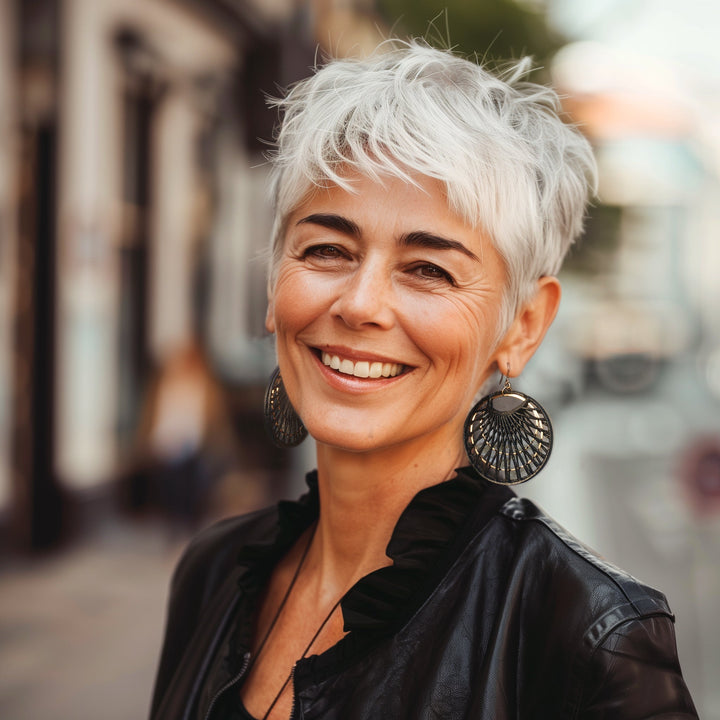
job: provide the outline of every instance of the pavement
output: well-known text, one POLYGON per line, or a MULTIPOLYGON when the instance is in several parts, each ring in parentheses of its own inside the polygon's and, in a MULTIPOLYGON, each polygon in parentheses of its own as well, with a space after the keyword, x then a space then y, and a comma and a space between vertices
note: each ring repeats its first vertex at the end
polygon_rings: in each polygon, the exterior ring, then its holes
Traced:
POLYGON ((0 571, 0 717, 4 720, 127 720, 146 718, 162 636, 169 577, 187 538, 169 535, 165 527, 152 523, 137 524, 117 521, 81 543, 41 559, 9 562, 0 571))

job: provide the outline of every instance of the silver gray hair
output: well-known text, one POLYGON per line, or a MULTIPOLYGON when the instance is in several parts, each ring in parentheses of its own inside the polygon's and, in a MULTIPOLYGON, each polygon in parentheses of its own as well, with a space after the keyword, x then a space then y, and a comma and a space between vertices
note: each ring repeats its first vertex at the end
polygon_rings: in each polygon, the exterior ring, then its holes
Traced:
POLYGON ((533 296, 538 278, 557 274, 568 249, 582 231, 586 204, 597 183, 597 171, 590 144, 577 129, 560 119, 560 100, 553 89, 525 80, 532 63, 527 57, 494 73, 449 51, 434 49, 419 42, 388 41, 369 58, 333 60, 291 88, 285 97, 270 102, 282 112, 282 121, 270 159, 275 218, 269 285, 272 289, 288 217, 315 188, 335 184, 353 193, 347 174, 354 171, 380 181, 385 174, 413 182, 412 172, 440 180, 445 185, 449 207, 470 226, 488 233, 506 265, 508 280, 498 330, 501 334, 524 303, 533 296))

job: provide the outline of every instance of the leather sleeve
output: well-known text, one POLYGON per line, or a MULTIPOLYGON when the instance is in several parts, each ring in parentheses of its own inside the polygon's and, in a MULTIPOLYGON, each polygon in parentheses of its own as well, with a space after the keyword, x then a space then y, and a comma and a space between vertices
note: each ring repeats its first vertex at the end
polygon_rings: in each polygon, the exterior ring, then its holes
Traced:
POLYGON ((672 618, 666 614, 630 620, 618 626, 603 639, 593 652, 578 718, 590 720, 609 718, 616 720, 637 720, 649 718, 686 719, 698 717, 688 690, 682 677, 678 659, 672 618))
POLYGON ((166 691, 181 662, 201 617, 217 590, 235 565, 238 551, 247 537, 265 531, 275 523, 273 512, 262 511, 240 518, 233 518, 219 522, 199 534, 186 549, 174 572, 170 588, 163 644, 151 702, 150 718, 154 717, 166 691))
POLYGON ((154 686, 150 717, 154 717, 159 704, 193 633, 203 606, 216 583, 213 570, 215 563, 208 559, 209 554, 204 547, 207 543, 206 537, 202 536, 192 542, 185 551, 174 571, 170 587, 167 609, 164 639, 154 686))

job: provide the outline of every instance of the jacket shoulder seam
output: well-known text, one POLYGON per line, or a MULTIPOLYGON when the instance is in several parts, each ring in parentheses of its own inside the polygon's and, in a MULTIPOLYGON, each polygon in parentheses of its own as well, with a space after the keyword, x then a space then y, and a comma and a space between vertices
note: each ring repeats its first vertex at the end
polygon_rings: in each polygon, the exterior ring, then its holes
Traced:
POLYGON ((666 615, 674 622, 674 616, 662 594, 646 585, 628 573, 621 570, 597 555, 554 520, 545 514, 529 500, 515 497, 509 500, 501 509, 501 513, 512 520, 537 523, 543 527, 567 549, 607 578, 625 599, 627 603, 623 603, 608 611, 608 615, 614 610, 622 614, 617 616, 619 624, 634 617, 640 618, 658 615, 666 615))

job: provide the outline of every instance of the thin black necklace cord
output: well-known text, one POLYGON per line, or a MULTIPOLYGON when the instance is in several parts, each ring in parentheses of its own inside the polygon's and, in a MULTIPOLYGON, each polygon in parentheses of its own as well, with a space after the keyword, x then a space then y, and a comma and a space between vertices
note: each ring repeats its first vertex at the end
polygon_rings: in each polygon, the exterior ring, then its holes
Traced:
POLYGON ((312 530, 292 578, 268 629, 259 645, 257 650, 252 660, 245 673, 246 678, 249 675, 250 671, 259 657, 273 630, 284 608, 295 585, 309 552, 310 547, 314 538, 317 527, 316 524, 312 530))
MULTIPOLYGON (((321 624, 318 628, 299 659, 304 659, 324 628, 340 605, 342 598, 340 598, 333 606, 321 624)), ((295 665, 288 676, 266 712, 263 716, 262 720, 267 720, 267 719, 293 677, 295 665)))
MULTIPOLYGON (((269 627, 260 643, 252 661, 246 671, 245 676, 247 676, 262 652, 283 610, 298 579, 307 557, 317 528, 315 524, 295 570, 295 571, 269 627)), ((323 630, 341 603, 342 596, 332 607, 318 628, 299 659, 304 659, 323 630)), ((266 720, 274 708, 293 677, 294 666, 262 718, 262 720, 266 720)))

